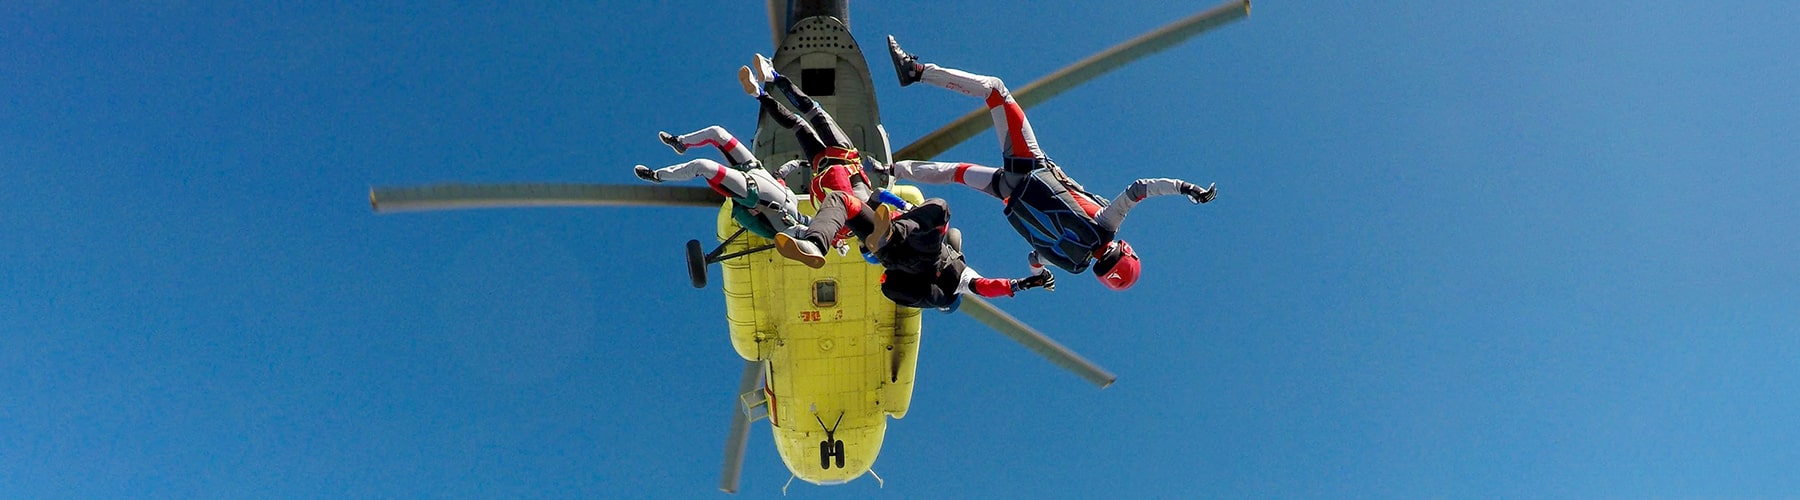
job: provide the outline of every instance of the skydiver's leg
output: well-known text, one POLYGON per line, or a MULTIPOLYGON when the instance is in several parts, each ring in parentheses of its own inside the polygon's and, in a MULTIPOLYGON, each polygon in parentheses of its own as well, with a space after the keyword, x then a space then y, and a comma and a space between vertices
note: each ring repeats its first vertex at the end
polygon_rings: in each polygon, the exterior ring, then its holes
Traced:
POLYGON ((749 165, 756 160, 749 148, 742 144, 730 133, 716 124, 675 138, 685 148, 690 148, 708 145, 716 147, 732 165, 737 166, 749 165))
POLYGON ((756 97, 763 111, 767 113, 778 125, 794 131, 805 156, 809 161, 814 157, 825 150, 826 146, 815 129, 805 122, 801 121, 799 117, 781 105, 770 96, 766 94, 761 94, 756 97))
POLYGON ((931 161, 907 160, 895 162, 889 166, 894 178, 929 184, 944 184, 957 183, 990 195, 996 198, 1003 198, 997 180, 998 169, 991 167, 968 163, 937 162, 931 161))
POLYGON ((804 93, 790 80, 785 75, 775 74, 773 78, 773 83, 808 120, 818 135, 820 140, 826 145, 849 149, 855 148, 848 137, 835 122, 833 118, 814 100, 804 93))
POLYGON ((701 158, 684 163, 670 166, 655 170, 652 174, 660 181, 680 181, 700 177, 705 178, 710 186, 723 195, 735 198, 741 198, 748 195, 748 185, 742 172, 726 167, 713 160, 701 158))
MULTIPOLYGON (((979 75, 951 68, 944 68, 934 64, 924 64, 919 67, 921 81, 972 97, 983 98, 988 106, 1000 142, 1003 156, 1009 159, 1029 160, 1046 156, 1038 145, 1031 127, 1022 109, 1014 99, 1000 78, 991 76, 979 75)), ((1008 161, 1005 167, 1009 170, 1029 171, 1031 165, 1027 162, 1008 161)))
POLYGON ((1131 209, 1140 202, 1149 197, 1173 195, 1186 195, 1195 203, 1202 203, 1202 194, 1211 191, 1178 179, 1162 178, 1138 179, 1130 185, 1107 206, 1099 210, 1094 217, 1096 222, 1107 229, 1116 232, 1131 209))
POLYGON ((830 247, 832 243, 846 227, 859 238, 867 237, 872 231, 876 222, 873 213, 864 201, 857 199, 849 193, 841 191, 835 191, 828 194, 819 207, 808 227, 800 232, 801 238, 811 241, 821 248, 830 247))

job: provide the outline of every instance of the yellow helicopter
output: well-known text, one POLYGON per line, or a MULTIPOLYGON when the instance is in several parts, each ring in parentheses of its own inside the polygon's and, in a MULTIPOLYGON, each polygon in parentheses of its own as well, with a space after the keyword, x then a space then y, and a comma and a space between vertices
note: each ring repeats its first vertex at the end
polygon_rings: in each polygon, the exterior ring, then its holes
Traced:
MULTIPOLYGON (((912 398, 922 326, 922 310, 897 306, 880 294, 881 267, 870 265, 857 255, 829 255, 825 267, 816 270, 768 251, 774 245, 740 227, 731 214, 732 204, 708 187, 689 186, 576 184, 440 184, 427 186, 370 189, 370 203, 377 213, 478 208, 564 206, 704 207, 717 210, 717 246, 707 252, 698 239, 686 242, 687 267, 693 287, 705 288, 708 266, 717 262, 731 344, 745 362, 725 448, 720 490, 735 493, 751 423, 767 418, 778 453, 794 478, 820 485, 842 484, 871 473, 886 434, 887 418, 904 418, 912 398)), ((769 0, 769 14, 775 47, 771 63, 823 106, 864 153, 887 163, 900 159, 928 159, 992 127, 986 109, 978 109, 894 152, 881 124, 870 71, 863 53, 849 31, 848 0, 810 1, 769 0)), ((1249 14, 1249 0, 1232 0, 1093 55, 1012 92, 1019 105, 1029 108, 1097 76, 1249 14)), ((1117 377, 976 296, 965 296, 957 309, 1099 387, 1109 386, 1117 377)), ((769 166, 802 156, 793 134, 761 115, 752 147, 757 158, 769 166)), ((871 181, 916 204, 924 198, 916 187, 898 184, 871 169, 871 181)), ((786 179, 788 186, 804 186, 810 174, 802 169, 786 179)))

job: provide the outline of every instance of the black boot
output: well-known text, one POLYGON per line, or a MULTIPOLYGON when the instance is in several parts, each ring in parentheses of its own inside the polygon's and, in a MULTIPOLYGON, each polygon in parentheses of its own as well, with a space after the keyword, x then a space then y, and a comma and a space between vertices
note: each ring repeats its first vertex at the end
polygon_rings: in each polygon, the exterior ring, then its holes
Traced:
POLYGON ((654 183, 661 183, 662 181, 655 176, 655 171, 643 165, 636 165, 634 168, 634 172, 638 178, 654 183))
POLYGON ((687 148, 677 137, 665 132, 659 131, 658 136, 660 140, 674 150, 675 153, 679 155, 684 154, 687 148))
POLYGON ((1184 183, 1181 189, 1182 194, 1186 195, 1194 203, 1208 203, 1216 198, 1215 184, 1210 184, 1205 188, 1201 188, 1196 185, 1189 183, 1184 183))
POLYGON ((902 87, 908 86, 919 81, 921 76, 920 66, 917 62, 917 57, 902 50, 894 37, 890 35, 888 39, 890 54, 899 82, 902 87))

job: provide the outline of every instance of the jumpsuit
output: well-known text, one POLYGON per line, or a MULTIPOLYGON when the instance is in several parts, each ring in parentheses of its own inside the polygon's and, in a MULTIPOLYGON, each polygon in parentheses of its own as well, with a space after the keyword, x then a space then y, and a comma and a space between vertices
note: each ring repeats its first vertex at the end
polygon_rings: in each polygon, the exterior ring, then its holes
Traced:
MULTIPOLYGON (((1038 144, 1029 121, 1000 78, 976 74, 931 64, 922 64, 919 81, 973 97, 984 98, 1000 142, 1002 157, 1002 168, 966 163, 908 160, 894 162, 891 167, 895 178, 930 184, 961 184, 1006 202, 1028 179, 1032 171, 1042 168, 1050 168, 1065 185, 1094 225, 1105 230, 1098 233, 1109 235, 1116 232, 1130 210, 1147 197, 1181 194, 1185 181, 1167 178, 1149 178, 1136 180, 1110 202, 1092 194, 1061 172, 1061 168, 1049 160, 1038 144)), ((1034 251, 1030 258, 1034 272, 1041 269, 1040 259, 1034 251)), ((1109 241, 1102 241, 1096 251, 1103 249, 1109 241)))

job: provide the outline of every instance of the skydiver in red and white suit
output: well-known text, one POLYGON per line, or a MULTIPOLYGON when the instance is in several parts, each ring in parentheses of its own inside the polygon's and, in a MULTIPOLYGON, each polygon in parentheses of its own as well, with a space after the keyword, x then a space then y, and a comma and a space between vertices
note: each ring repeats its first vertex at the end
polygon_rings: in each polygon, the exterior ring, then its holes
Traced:
POLYGON ((827 111, 817 102, 798 88, 791 80, 775 71, 770 61, 760 54, 755 54, 752 65, 739 68, 739 79, 746 93, 758 100, 760 108, 779 125, 794 132, 805 158, 812 167, 812 180, 807 187, 813 203, 821 202, 828 191, 838 186, 857 192, 857 198, 866 198, 870 192, 867 176, 863 173, 861 154, 827 111), (767 92, 768 85, 778 89, 800 113, 789 111, 767 92))
POLYGON ((1089 192, 1071 179, 1040 149, 1024 113, 1001 79, 918 62, 916 57, 903 51, 892 36, 888 37, 890 52, 901 86, 922 82, 986 101, 1000 141, 1003 163, 1001 168, 965 163, 925 161, 898 161, 888 167, 896 178, 931 184, 961 183, 1005 202, 1007 219, 1034 248, 1029 258, 1034 273, 1048 273, 1041 264, 1046 261, 1077 274, 1091 267, 1098 279, 1109 289, 1122 290, 1135 284, 1141 271, 1141 262, 1129 244, 1114 237, 1128 212, 1147 197, 1184 194, 1194 203, 1207 203, 1216 197, 1212 185, 1204 188, 1178 179, 1150 178, 1137 180, 1110 201, 1089 192))

